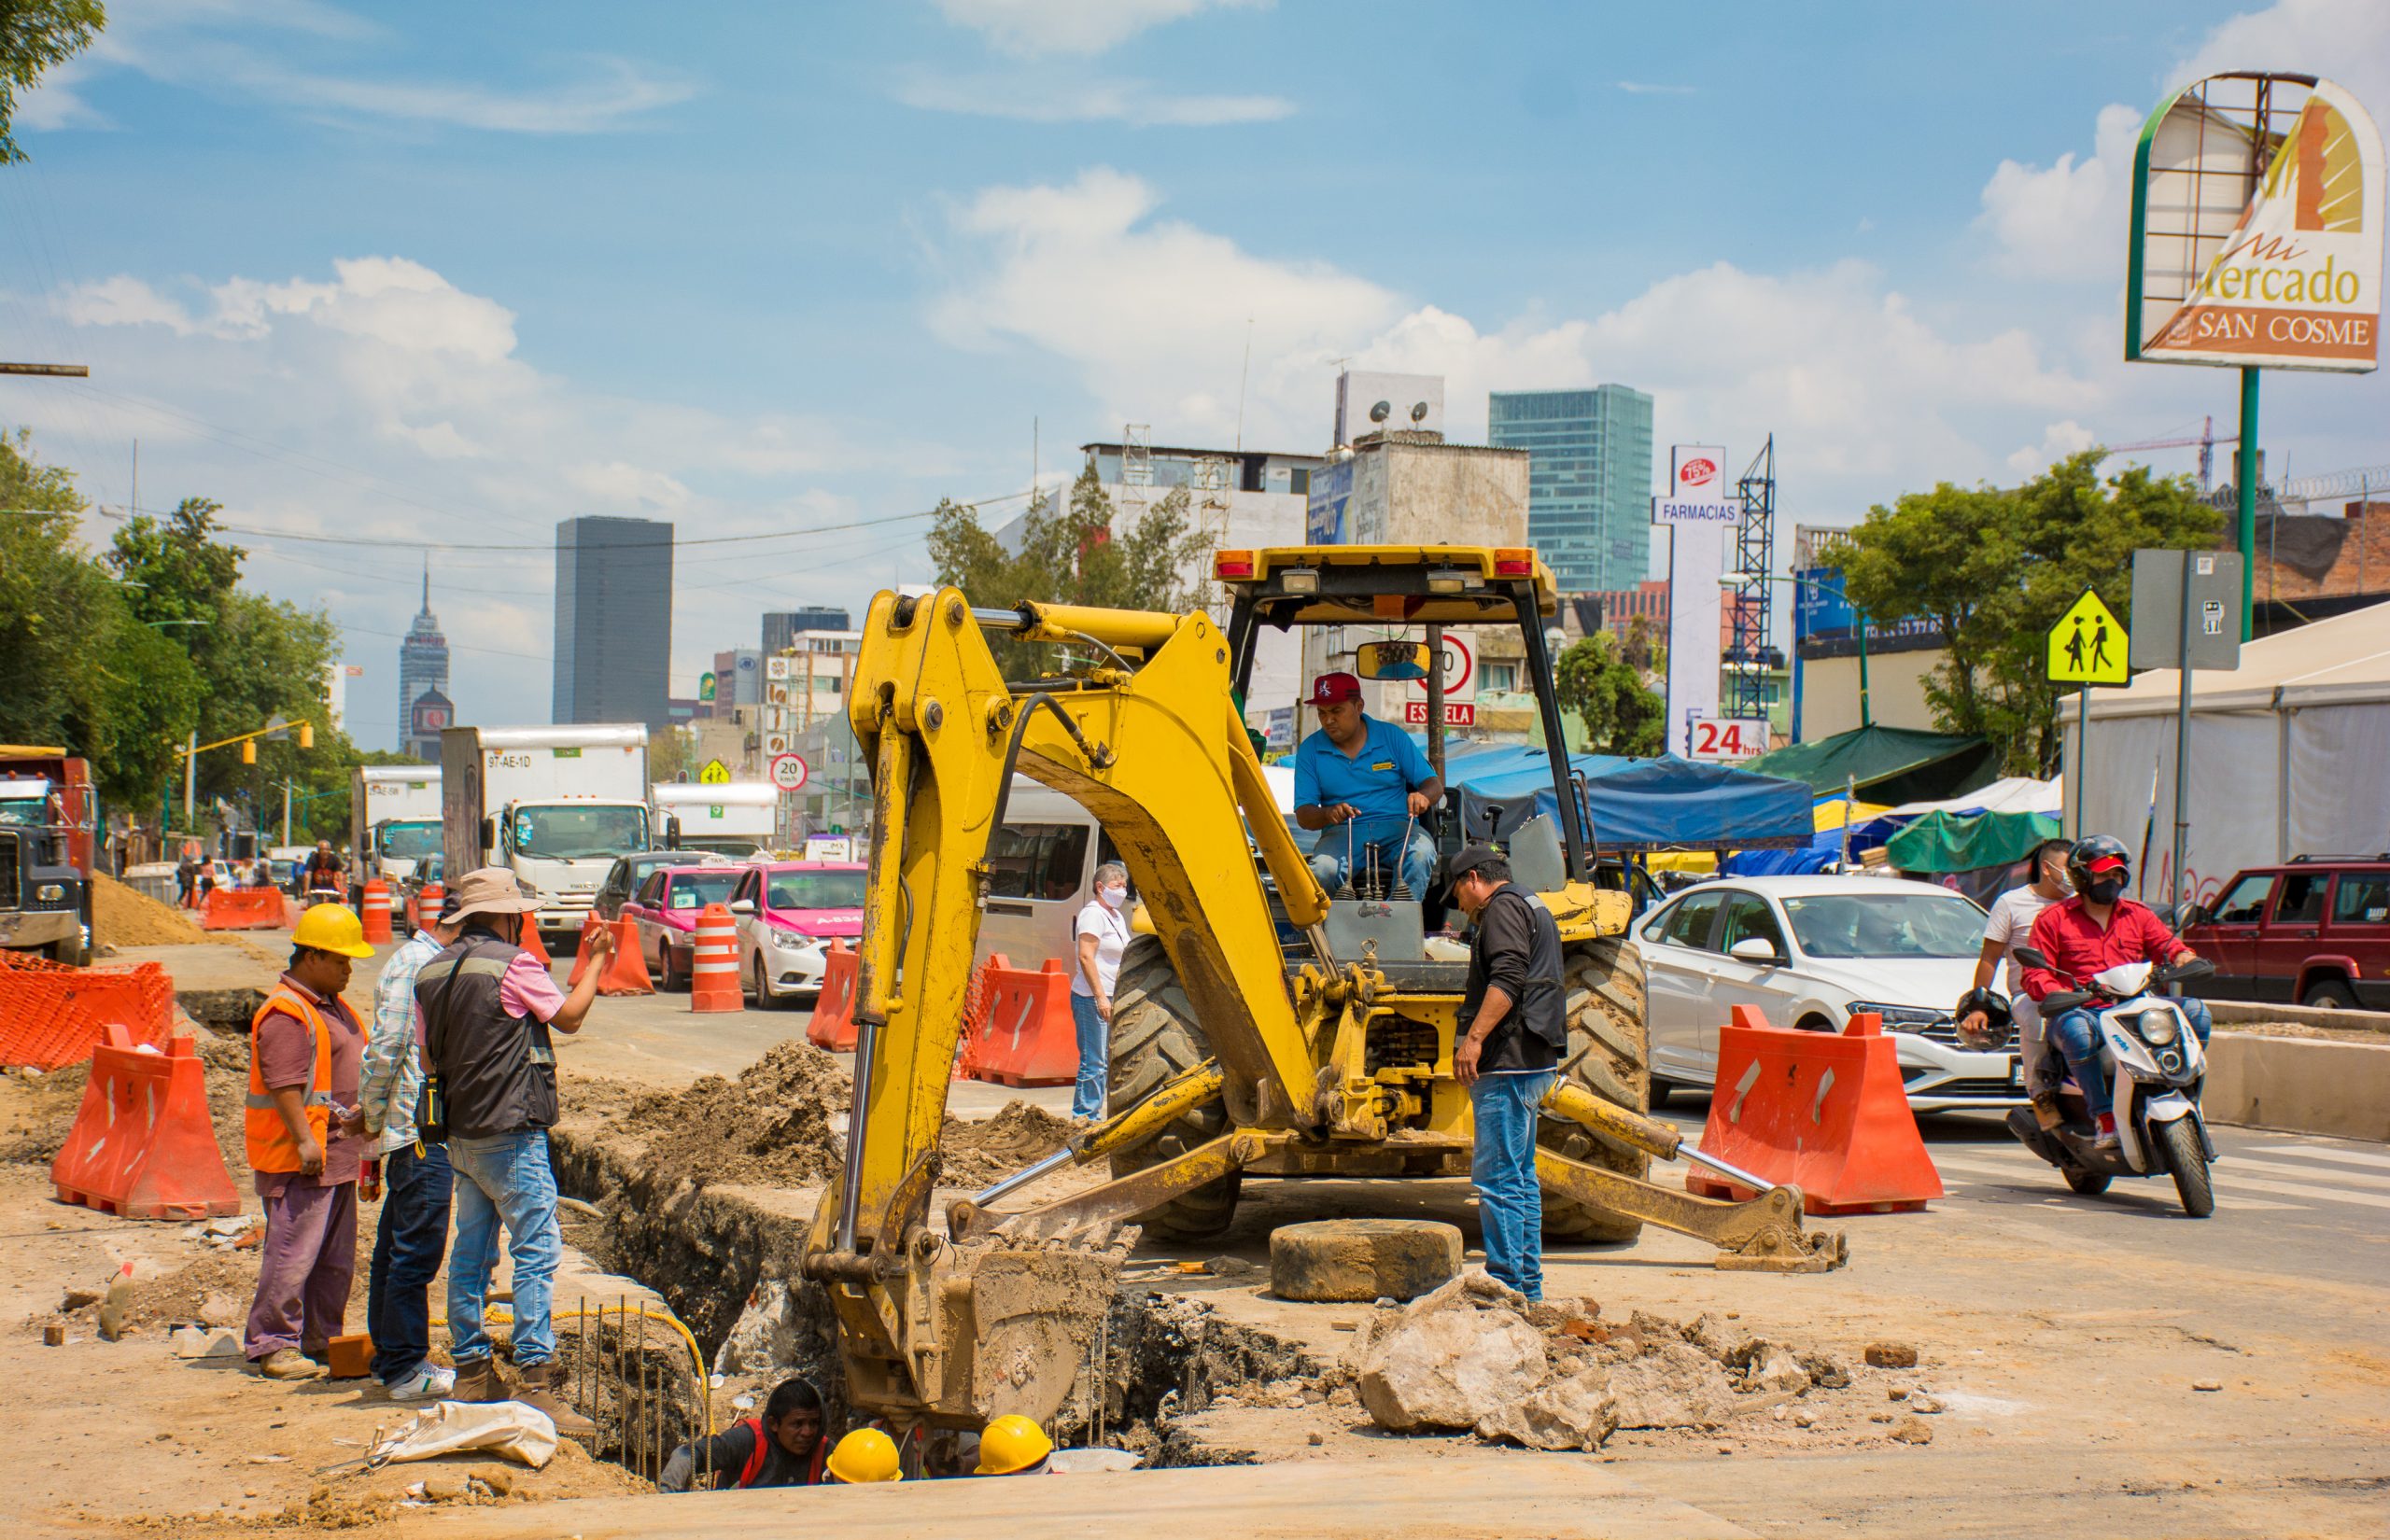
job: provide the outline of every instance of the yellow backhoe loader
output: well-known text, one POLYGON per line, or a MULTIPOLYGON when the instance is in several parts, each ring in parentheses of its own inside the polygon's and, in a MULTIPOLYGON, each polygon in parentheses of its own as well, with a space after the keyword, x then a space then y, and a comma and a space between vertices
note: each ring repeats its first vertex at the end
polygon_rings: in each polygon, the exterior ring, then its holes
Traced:
MULTIPOLYGON (((1262 632, 1326 627, 1365 677, 1420 679, 1439 705, 1443 629, 1503 627, 1520 636, 1547 743, 1564 742, 1544 629, 1557 604, 1550 574, 1528 550, 1338 545, 1217 553, 1230 619, 1065 607, 976 608, 961 591, 876 597, 865 620, 848 708, 875 787, 872 843, 854 1011, 859 1035, 845 1168, 815 1216, 804 1268, 830 1293, 853 1402, 905 1425, 974 1426, 1006 1411, 1047 1418, 1061 1402, 1109 1302, 1118 1258, 1103 1250, 1126 1221, 1189 1239, 1227 1226, 1244 1176, 1426 1178, 1468 1173, 1471 1106, 1451 1066, 1466 962, 1425 934, 1432 896, 1411 892, 1396 872, 1346 870, 1337 893, 1325 892, 1272 797, 1239 707, 1262 632), (1094 814, 1119 850, 1152 926, 1126 949, 1115 991, 1109 1115, 1046 1161, 947 1210, 945 1236, 929 1226, 947 1092, 963 1023, 990 851, 1016 772, 1072 797, 1094 814), (1005 1213, 991 1206, 1059 1164, 1102 1161, 1113 1179, 1043 1207, 1005 1213), (1066 645, 1076 670, 1027 681, 1003 679, 990 637, 1066 645)), ((1440 839, 1494 838, 1557 918, 1567 957, 1570 1040, 1539 1133, 1547 1232, 1558 1239, 1628 1240, 1647 1222, 1715 1244, 1720 1267, 1822 1272, 1842 1260, 1840 1238, 1804 1233, 1801 1193, 1720 1167, 1762 1192, 1750 1203, 1719 1203, 1644 1180, 1651 1156, 1707 1159, 1648 1113, 1643 971, 1626 931, 1634 905, 1622 868, 1603 867, 1565 755, 1553 756, 1552 805, 1497 805, 1448 792, 1440 839)))

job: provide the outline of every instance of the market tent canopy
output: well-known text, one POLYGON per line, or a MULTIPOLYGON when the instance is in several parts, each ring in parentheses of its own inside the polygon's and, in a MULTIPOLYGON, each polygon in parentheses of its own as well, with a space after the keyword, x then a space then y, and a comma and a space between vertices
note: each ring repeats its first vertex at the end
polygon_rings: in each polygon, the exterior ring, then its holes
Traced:
POLYGON ((2061 811, 2062 791, 2056 777, 2045 781, 2025 777, 2006 777, 1963 794, 1942 800, 1906 803, 1890 810, 1896 816, 1914 818, 1939 811, 1957 813, 2000 812, 2005 813, 2040 812, 2055 817, 2061 811))
POLYGON ((1748 763, 1747 770, 1805 782, 1820 794, 1851 790, 1868 794, 1868 801, 1896 804, 1918 798, 1947 799, 1989 784, 1997 773, 1997 750, 1983 738, 1872 724, 1812 742, 1788 746, 1748 763))
MULTIPOLYGON (((1607 849, 1700 848, 1807 845, 1813 832, 1812 799, 1807 789, 1796 783, 1729 766, 1691 762, 1671 755, 1649 761, 1584 753, 1569 757, 1569 770, 1579 778, 1598 846, 1607 849)), ((1502 747, 1446 759, 1446 779, 1480 797, 1499 802, 1532 796, 1539 814, 1555 810, 1549 759, 1541 749, 1502 747)))
POLYGON ((1941 810, 1926 813, 1891 838, 1886 848, 1887 861, 1900 871, 1942 874, 2008 866, 2025 859, 2043 841, 2060 836, 2061 830, 2055 815, 2037 811, 1961 813, 1941 810))

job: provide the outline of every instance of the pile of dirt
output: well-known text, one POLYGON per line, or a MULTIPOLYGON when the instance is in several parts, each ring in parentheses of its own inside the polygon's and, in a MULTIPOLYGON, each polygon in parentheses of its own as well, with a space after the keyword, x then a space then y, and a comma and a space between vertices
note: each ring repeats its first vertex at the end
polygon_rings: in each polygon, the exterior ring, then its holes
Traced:
POLYGON ((185 913, 160 902, 106 875, 95 874, 93 885, 93 943, 120 947, 198 944, 208 937, 185 913))
MULTIPOLYGON (((704 1183, 798 1187, 824 1182, 839 1170, 845 1155, 840 1129, 851 1104, 851 1078, 831 1055, 799 1039, 780 1043, 733 1079, 707 1075, 681 1092, 643 1094, 604 1116, 607 1131, 640 1141, 650 1162, 704 1183)), ((986 1185, 1060 1148, 1074 1129, 1070 1121, 1017 1100, 982 1123, 947 1117, 941 1138, 941 1185, 974 1188, 986 1185)))

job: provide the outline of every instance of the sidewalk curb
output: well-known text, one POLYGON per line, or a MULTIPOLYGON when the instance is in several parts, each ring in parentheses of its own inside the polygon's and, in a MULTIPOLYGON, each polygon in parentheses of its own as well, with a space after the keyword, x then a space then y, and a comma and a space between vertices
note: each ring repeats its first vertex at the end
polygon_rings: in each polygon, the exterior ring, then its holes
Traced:
POLYGON ((2390 1044, 2267 1036, 2218 1030, 2211 1043, 2209 1075, 2201 1097, 2205 1114, 2216 1123, 2390 1142, 2390 1044))
POLYGON ((2378 1033, 2390 1042, 2390 1012, 2331 1009, 2243 1001, 2210 1000, 2208 1003, 2214 1022, 2219 1027, 2253 1023, 2283 1023, 2317 1028, 2378 1033))

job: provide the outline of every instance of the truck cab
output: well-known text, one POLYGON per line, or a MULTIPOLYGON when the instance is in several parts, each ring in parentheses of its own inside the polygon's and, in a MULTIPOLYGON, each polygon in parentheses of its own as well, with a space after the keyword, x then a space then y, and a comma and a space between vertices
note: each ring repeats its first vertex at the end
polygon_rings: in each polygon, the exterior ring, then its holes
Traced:
POLYGON ((643 804, 592 800, 545 802, 525 801, 505 804, 496 819, 489 863, 510 867, 542 898, 536 920, 543 933, 577 934, 594 905, 598 888, 620 855, 651 847, 649 810, 643 804))
POLYGON ((91 881, 66 860, 69 836, 47 816, 52 786, 46 778, 15 777, 0 778, 0 949, 31 952, 74 966, 89 959, 91 937, 91 881))

